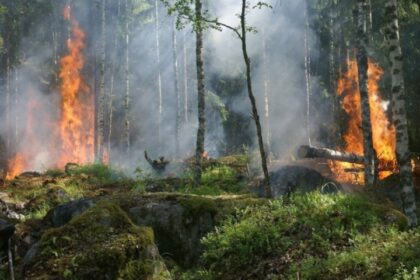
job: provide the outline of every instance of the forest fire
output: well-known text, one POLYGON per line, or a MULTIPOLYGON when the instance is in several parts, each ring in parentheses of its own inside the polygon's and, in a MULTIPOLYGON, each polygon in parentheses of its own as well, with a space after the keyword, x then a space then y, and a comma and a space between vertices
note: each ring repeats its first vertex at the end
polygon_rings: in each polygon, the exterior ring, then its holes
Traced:
MULTIPOLYGON (((380 96, 378 83, 383 74, 383 70, 377 64, 370 60, 369 63, 369 100, 371 112, 371 117, 373 140, 373 145, 379 160, 379 178, 383 179, 395 172, 397 168, 395 148, 396 148, 396 135, 395 128, 389 121, 386 113, 388 104, 380 96)), ((352 60, 348 62, 348 71, 339 79, 337 87, 337 94, 342 97, 342 105, 349 118, 348 123, 348 127, 344 137, 345 146, 343 151, 358 154, 363 154, 363 136, 361 128, 361 101, 358 83, 358 72, 356 60, 352 60)), ((356 164, 340 162, 330 162, 330 166, 336 175, 338 180, 345 182, 363 183, 364 180, 362 174, 358 172, 353 173, 345 172, 349 170, 362 170, 362 166, 356 164)))
POLYGON ((6 175, 6 179, 12 179, 16 176, 23 172, 23 169, 24 171, 26 165, 24 156, 22 154, 18 154, 13 157, 13 158, 9 160, 8 165, 9 165, 9 169, 6 175))
POLYGON ((54 167, 63 168, 67 162, 85 163, 93 160, 94 154, 93 141, 94 135, 94 97, 88 86, 83 79, 81 72, 84 66, 83 51, 85 47, 85 34, 77 22, 71 15, 70 7, 68 5, 64 10, 64 18, 70 22, 71 28, 71 36, 67 42, 68 53, 61 58, 59 75, 60 79, 60 98, 58 120, 44 110, 30 89, 26 91, 28 100, 26 104, 27 115, 22 139, 17 146, 17 152, 8 162, 8 170, 6 174, 6 179, 12 179, 24 171, 36 168, 40 152, 32 147, 46 147, 49 161, 43 163, 43 167, 54 167), (34 133, 36 126, 41 124, 45 128, 52 131, 46 139, 41 139, 41 135, 34 133))
POLYGON ((59 166, 64 166, 67 162, 84 163, 93 159, 94 111, 94 101, 93 96, 88 86, 83 79, 81 72, 84 66, 84 59, 82 51, 85 47, 84 39, 86 35, 80 27, 78 22, 71 16, 70 6, 66 6, 64 13, 64 17, 71 22, 72 36, 68 41, 67 45, 69 53, 59 61, 61 67, 59 75, 61 82, 60 90, 61 96, 61 118, 59 122, 61 150, 57 164, 59 166))

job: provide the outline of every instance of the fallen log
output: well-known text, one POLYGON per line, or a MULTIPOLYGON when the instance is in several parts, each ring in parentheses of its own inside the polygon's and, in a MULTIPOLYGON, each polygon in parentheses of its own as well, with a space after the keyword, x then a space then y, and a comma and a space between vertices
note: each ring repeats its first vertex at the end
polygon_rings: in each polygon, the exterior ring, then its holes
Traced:
POLYGON ((298 148, 297 155, 300 159, 307 158, 322 158, 351 163, 360 164, 364 164, 364 157, 353 153, 342 152, 325 148, 322 148, 305 145, 303 145, 298 148))

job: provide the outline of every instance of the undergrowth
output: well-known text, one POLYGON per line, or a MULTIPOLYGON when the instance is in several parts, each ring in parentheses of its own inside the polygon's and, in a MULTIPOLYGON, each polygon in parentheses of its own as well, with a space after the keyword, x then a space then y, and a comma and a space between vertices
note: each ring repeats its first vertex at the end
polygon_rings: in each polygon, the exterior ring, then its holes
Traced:
POLYGON ((189 193, 199 195, 207 195, 216 196, 224 194, 235 193, 239 193, 245 189, 245 183, 236 169, 226 165, 221 164, 206 168, 203 172, 200 186, 196 187, 193 186, 193 173, 187 173, 187 184, 178 191, 185 193, 189 193))
POLYGON ((91 164, 88 164, 75 167, 66 172, 72 175, 84 175, 88 176, 88 180, 93 184, 113 184, 126 179, 126 178, 123 172, 112 168, 110 166, 99 163, 95 163, 91 164))
POLYGON ((420 231, 406 231, 407 223, 405 216, 395 210, 376 204, 365 197, 341 194, 335 195, 324 195, 316 193, 296 194, 288 198, 275 200, 268 205, 253 206, 238 211, 202 240, 205 250, 202 256, 200 266, 179 275, 178 279, 297 279, 364 279, 407 279, 408 275, 418 275, 416 268, 420 265, 420 231))

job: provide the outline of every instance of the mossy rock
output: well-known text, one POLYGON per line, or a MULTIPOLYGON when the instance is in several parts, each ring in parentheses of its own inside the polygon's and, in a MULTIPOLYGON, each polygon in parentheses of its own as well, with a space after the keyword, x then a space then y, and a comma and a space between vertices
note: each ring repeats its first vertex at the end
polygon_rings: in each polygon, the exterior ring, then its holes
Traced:
POLYGON ((152 227, 156 236, 156 242, 160 252, 165 256, 169 256, 174 262, 183 267, 189 267, 195 264, 199 257, 202 251, 201 238, 211 231, 227 216, 234 213, 237 208, 244 208, 251 205, 266 203, 268 201, 248 196, 203 196, 169 193, 155 193, 151 194, 127 194, 114 196, 109 198, 114 202, 120 206, 129 216, 136 225, 152 227))
POLYGON ((105 200, 99 202, 81 215, 76 217, 68 224, 59 228, 47 230, 42 236, 37 253, 24 274, 29 279, 135 279, 130 277, 136 275, 144 275, 144 279, 170 279, 154 243, 154 234, 151 228, 135 226, 125 212, 115 204, 105 200), (156 264, 156 268, 151 270, 139 265, 133 267, 134 262, 152 263, 156 264))

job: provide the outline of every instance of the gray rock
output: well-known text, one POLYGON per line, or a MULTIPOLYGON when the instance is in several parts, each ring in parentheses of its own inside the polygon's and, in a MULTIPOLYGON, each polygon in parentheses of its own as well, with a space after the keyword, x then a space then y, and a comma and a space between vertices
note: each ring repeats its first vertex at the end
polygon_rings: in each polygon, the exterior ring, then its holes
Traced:
MULTIPOLYGON (((316 190, 321 190, 325 193, 330 193, 339 191, 341 188, 340 184, 325 177, 313 169, 301 166, 284 166, 277 170, 269 173, 272 192, 274 198, 298 191, 303 192, 308 192, 316 190)), ((263 187, 258 187, 257 193, 263 191, 263 187)))
POLYGON ((93 200, 89 199, 82 199, 63 204, 58 206, 50 210, 45 217, 44 221, 50 224, 54 227, 59 227, 64 225, 70 221, 70 220, 84 212, 95 204, 93 200))
POLYGON ((22 266, 24 269, 34 263, 34 261, 38 255, 40 247, 40 242, 36 242, 38 243, 33 244, 30 248, 26 253, 22 261, 22 266))
POLYGON ((200 213, 192 213, 179 202, 175 200, 164 200, 160 201, 150 201, 143 204, 139 202, 138 206, 132 207, 127 211, 129 216, 134 223, 139 225, 152 227, 154 231, 157 245, 162 256, 166 256, 175 260, 180 264, 184 266, 189 266, 194 264, 197 260, 203 249, 200 242, 201 238, 214 229, 214 221, 212 213, 204 211, 200 213))

